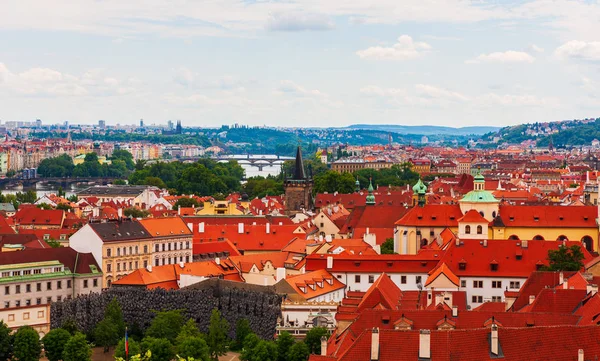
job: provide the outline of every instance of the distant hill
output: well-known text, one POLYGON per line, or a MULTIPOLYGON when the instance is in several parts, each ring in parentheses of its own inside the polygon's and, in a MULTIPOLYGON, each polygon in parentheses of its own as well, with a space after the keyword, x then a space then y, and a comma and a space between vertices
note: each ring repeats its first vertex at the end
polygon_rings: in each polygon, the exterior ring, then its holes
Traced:
POLYGON ((499 131, 500 127, 482 126, 461 127, 457 128, 441 126, 417 126, 385 124, 355 124, 341 129, 349 129, 372 130, 391 132, 401 134, 439 135, 481 135, 486 133, 499 131))

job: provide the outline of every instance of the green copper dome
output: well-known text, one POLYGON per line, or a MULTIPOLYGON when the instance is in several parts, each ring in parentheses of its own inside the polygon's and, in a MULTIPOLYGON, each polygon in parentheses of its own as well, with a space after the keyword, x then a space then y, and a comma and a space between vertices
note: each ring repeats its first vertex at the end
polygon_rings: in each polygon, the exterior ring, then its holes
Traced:
POLYGON ((499 200, 496 199, 491 192, 483 190, 479 191, 473 191, 469 192, 458 202, 475 203, 499 203, 499 200))
POLYGON ((413 188, 413 192, 419 194, 426 194, 427 192, 427 188, 420 178, 413 188))
POLYGON ((374 190, 372 184, 371 179, 369 185, 368 190, 368 194, 366 198, 366 204, 369 205, 374 205, 375 203, 375 197, 373 193, 374 190))

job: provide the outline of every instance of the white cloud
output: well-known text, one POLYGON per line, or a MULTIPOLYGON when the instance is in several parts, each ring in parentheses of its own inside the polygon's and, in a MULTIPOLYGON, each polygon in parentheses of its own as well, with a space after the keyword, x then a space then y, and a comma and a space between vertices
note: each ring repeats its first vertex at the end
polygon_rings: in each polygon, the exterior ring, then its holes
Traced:
POLYGON ((533 63, 535 60, 535 58, 529 54, 525 52, 515 51, 510 50, 503 52, 495 52, 488 54, 482 54, 474 59, 468 60, 465 62, 469 64, 488 63, 533 63))
POLYGON ((533 44, 528 47, 528 52, 532 53, 543 53, 544 51, 544 49, 534 44, 533 44))
POLYGON ((271 31, 316 31, 331 30, 335 27, 334 23, 327 15, 299 13, 290 13, 284 14, 280 13, 278 14, 274 14, 269 17, 266 28, 271 31))
POLYGON ((600 61, 600 41, 590 42, 572 40, 562 45, 555 50, 556 55, 562 58, 570 58, 587 60, 596 61, 600 61))
POLYGON ((407 60, 416 58, 430 50, 431 50, 431 46, 424 42, 415 42, 409 35, 403 35, 398 38, 397 42, 390 47, 377 46, 358 51, 355 53, 361 58, 368 58, 380 60, 407 60))
POLYGON ((282 80, 276 90, 276 94, 286 94, 295 96, 306 97, 323 97, 327 95, 316 89, 307 89, 289 80, 282 80))

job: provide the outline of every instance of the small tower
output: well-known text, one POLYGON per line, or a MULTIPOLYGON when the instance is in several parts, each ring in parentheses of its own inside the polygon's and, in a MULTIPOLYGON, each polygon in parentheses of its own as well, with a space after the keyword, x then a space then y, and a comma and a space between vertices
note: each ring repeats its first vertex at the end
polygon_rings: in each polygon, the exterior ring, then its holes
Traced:
POLYGON ((285 179, 284 185, 285 195, 285 210, 288 215, 292 215, 303 211, 304 210, 311 210, 313 207, 313 199, 312 194, 313 186, 313 182, 312 178, 307 177, 304 168, 300 145, 298 146, 296 156, 294 172, 293 176, 285 179))
POLYGON ((368 194, 366 198, 366 205, 375 205, 376 203, 375 201, 375 197, 373 193, 374 189, 373 188, 371 178, 370 181, 368 189, 368 194))
POLYGON ((358 176, 356 179, 355 186, 355 190, 357 193, 360 192, 361 189, 359 179, 358 181, 358 176))
POLYGON ((426 203, 426 198, 427 188, 420 178, 413 188, 413 206, 417 205, 421 207, 423 207, 426 203))

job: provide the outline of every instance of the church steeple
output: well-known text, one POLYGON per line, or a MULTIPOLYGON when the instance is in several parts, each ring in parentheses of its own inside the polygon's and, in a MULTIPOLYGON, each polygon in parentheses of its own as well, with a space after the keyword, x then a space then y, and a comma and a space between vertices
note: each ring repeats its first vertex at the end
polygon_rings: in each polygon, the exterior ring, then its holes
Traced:
POLYGON ((357 193, 360 192, 361 188, 360 187, 360 183, 358 179, 358 176, 356 179, 355 186, 355 190, 357 193))
POLYGON ((373 193, 374 191, 374 187, 373 189, 371 178, 370 180, 368 190, 368 194, 366 198, 366 205, 375 205, 375 197, 373 193))
POLYGON ((302 180, 306 179, 306 177, 303 162, 301 150, 301 146, 298 146, 296 154, 295 166, 294 175, 294 180, 302 180))

